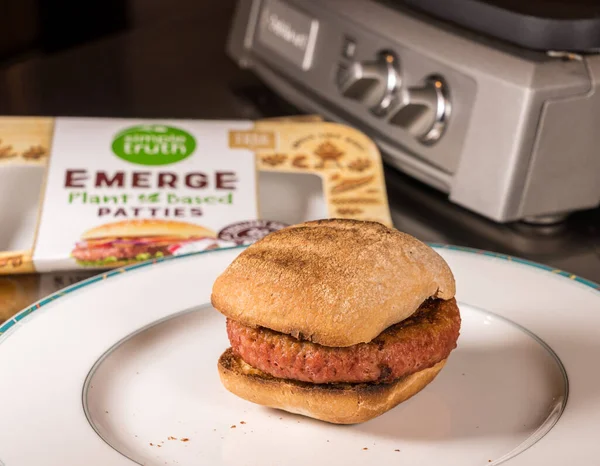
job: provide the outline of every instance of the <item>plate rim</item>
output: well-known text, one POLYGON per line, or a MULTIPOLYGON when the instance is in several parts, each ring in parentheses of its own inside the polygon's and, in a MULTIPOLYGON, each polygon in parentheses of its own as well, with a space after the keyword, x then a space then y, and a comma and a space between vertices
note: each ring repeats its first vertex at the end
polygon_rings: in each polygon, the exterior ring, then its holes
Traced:
MULTIPOLYGON (((110 270, 91 277, 57 291, 39 300, 22 310, 0 325, 0 344, 15 332, 9 330, 39 309, 73 292, 85 287, 124 273, 164 262, 177 260, 189 257, 229 250, 246 249, 249 245, 240 245, 231 247, 220 248, 215 250, 200 251, 154 259, 110 270)), ((516 256, 475 248, 442 243, 426 242, 426 244, 434 249, 448 250, 491 257, 517 263, 526 266, 535 268, 581 284, 600 294, 600 284, 567 271, 516 256)))

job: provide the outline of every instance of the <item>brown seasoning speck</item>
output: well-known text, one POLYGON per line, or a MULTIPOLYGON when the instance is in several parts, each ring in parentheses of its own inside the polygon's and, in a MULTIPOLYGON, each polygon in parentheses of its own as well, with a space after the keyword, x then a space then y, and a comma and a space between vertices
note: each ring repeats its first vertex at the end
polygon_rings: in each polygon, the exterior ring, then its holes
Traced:
POLYGON ((372 163, 369 159, 363 158, 358 158, 348 163, 347 167, 351 170, 361 172, 370 168, 372 164, 372 163))
POLYGON ((35 160, 39 159, 47 155, 47 151, 43 146, 39 145, 35 146, 32 146, 21 154, 24 159, 35 160))
POLYGON ((376 178, 372 175, 368 176, 353 178, 346 178, 341 180, 335 185, 331 189, 331 194, 337 194, 346 192, 354 190, 365 186, 369 184, 376 178))
POLYGON ((283 154, 273 154, 271 155, 266 155, 261 158, 262 162, 267 165, 274 167, 278 166, 284 163, 287 159, 287 155, 283 154))
POLYGON ((341 215, 356 215, 364 212, 363 209, 357 208, 347 207, 337 208, 337 213, 341 215))

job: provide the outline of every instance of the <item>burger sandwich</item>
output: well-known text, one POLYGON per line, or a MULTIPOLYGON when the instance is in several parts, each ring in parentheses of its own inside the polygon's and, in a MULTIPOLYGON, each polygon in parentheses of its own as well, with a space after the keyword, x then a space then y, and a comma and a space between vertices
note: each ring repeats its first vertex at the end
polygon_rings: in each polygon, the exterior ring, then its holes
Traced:
POLYGON ((430 383, 444 366, 459 337, 461 320, 455 297, 455 281, 449 266, 433 249, 411 236, 377 223, 333 219, 303 223, 274 232, 244 250, 215 281, 212 292, 212 305, 227 317, 226 328, 231 346, 219 358, 218 369, 223 386, 235 395, 254 403, 338 424, 352 424, 367 421, 384 413, 417 393, 430 383))
POLYGON ((216 233, 204 227, 184 222, 153 219, 149 220, 130 220, 101 225, 84 233, 81 240, 71 254, 80 265, 98 267, 117 267, 133 263, 171 255, 174 249, 182 244, 207 238, 216 238, 216 233))

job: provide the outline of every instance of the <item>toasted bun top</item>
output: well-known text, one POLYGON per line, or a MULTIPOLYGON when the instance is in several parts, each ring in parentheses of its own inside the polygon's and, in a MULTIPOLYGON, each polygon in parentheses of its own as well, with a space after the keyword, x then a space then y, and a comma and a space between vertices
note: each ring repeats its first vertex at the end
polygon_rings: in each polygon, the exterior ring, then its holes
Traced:
POLYGON ((82 236, 83 239, 96 239, 114 237, 137 237, 160 236, 175 236, 183 238, 202 237, 216 237, 216 233, 202 226, 183 222, 153 219, 142 219, 140 220, 126 220, 102 225, 91 229, 85 232, 82 236))
POLYGON ((213 306, 226 316, 249 326, 261 326, 327 346, 342 347, 370 341, 388 327, 410 317, 427 298, 451 299, 455 293, 454 277, 446 262, 432 249, 412 236, 384 226, 379 223, 335 219, 303 223, 274 232, 247 248, 236 259, 214 283, 212 297, 213 306))

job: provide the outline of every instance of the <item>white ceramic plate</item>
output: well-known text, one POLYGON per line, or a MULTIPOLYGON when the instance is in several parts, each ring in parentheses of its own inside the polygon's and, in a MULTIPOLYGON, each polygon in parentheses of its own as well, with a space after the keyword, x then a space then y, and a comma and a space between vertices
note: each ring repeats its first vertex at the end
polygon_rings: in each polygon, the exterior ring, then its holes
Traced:
POLYGON ((538 265, 490 253, 437 246, 455 273, 463 321, 459 346, 440 375, 421 393, 375 420, 356 426, 336 426, 254 405, 229 394, 220 384, 216 368, 217 357, 228 346, 223 317, 208 305, 212 281, 241 251, 237 249, 185 256, 113 271, 67 289, 39 303, 0 327, 0 463, 5 466, 52 465, 122 466, 136 464, 263 466, 274 465, 484 465, 495 464, 556 466, 596 463, 600 457, 600 373, 597 369, 600 352, 600 293, 596 284, 538 265))

